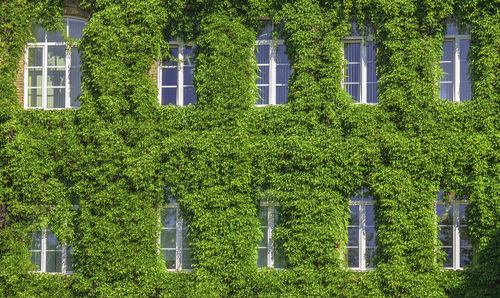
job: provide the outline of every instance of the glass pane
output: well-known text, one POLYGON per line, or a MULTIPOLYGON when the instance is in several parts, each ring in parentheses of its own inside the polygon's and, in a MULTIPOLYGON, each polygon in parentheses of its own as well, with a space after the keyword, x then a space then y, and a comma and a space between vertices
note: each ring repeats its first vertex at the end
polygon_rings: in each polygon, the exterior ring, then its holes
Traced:
POLYGON ((83 34, 83 30, 86 26, 87 25, 83 22, 72 20, 68 20, 69 26, 69 37, 75 39, 77 39, 82 38, 83 34))
POLYGON ((463 227, 459 228, 460 242, 460 246, 462 247, 467 246, 469 245, 468 238, 469 240, 468 233, 468 228, 466 227, 463 227))
POLYGON ((270 46, 268 45, 258 45, 260 46, 256 46, 256 50, 255 51, 258 65, 259 64, 269 64, 270 60, 270 46))
POLYGON ((71 66, 74 67, 79 67, 81 64, 80 54, 77 48, 72 48, 71 51, 71 66))
POLYGON ((65 69, 53 69, 49 68, 48 70, 47 68, 47 86, 60 86, 64 87, 66 84, 65 79, 66 81, 66 73, 65 69))
POLYGON ((374 206, 372 205, 365 205, 366 222, 366 226, 373 226, 375 225, 374 210, 374 206))
POLYGON ((30 234, 31 241, 30 250, 41 250, 41 241, 42 235, 41 231, 37 231, 35 232, 30 234))
POLYGON ((467 222, 466 213, 467 205, 465 204, 459 204, 459 224, 461 225, 465 225, 467 222))
POLYGON ((177 66, 178 50, 178 48, 176 47, 171 47, 170 49, 170 53, 172 57, 172 59, 168 60, 164 60, 162 64, 165 66, 177 66))
POLYGON ((42 87, 42 69, 28 69, 28 87, 42 87))
POLYGON ((32 35, 34 36, 37 42, 45 42, 45 36, 46 32, 41 25, 37 24, 33 24, 31 28, 32 35))
POLYGON ((357 227, 349 227, 348 230, 348 246, 358 246, 359 244, 359 228, 357 227))
POLYGON ((440 86, 440 98, 452 101, 453 99, 453 83, 441 83, 440 86))
POLYGON ((77 68, 71 67, 70 72, 70 91, 71 105, 74 106, 79 106, 79 104, 76 100, 77 97, 81 95, 81 71, 77 68))
POLYGON ((441 250, 445 252, 446 256, 445 260, 443 264, 444 267, 453 267, 453 255, 452 248, 442 248, 441 250))
POLYGON ((440 225, 453 225, 453 210, 452 206, 447 206, 439 204, 439 205, 436 206, 436 212, 437 216, 441 218, 441 220, 439 222, 440 225))
POLYGON ((279 211, 280 213, 279 207, 274 207, 274 213, 273 211, 274 218, 274 222, 275 226, 278 226, 279 224, 279 211))
POLYGON ((66 52, 65 46, 48 46, 48 58, 47 65, 50 66, 65 66, 66 52))
POLYGON ((269 66, 259 66, 259 70, 257 74, 258 78, 257 80, 257 84, 268 84, 269 82, 269 66))
POLYGON ((283 45, 278 45, 276 49, 276 60, 277 64, 287 64, 288 66, 289 62, 288 57, 286 53, 286 47, 283 45))
POLYGON ((182 269, 192 269, 192 264, 190 252, 190 249, 183 249, 182 252, 182 269))
POLYGON ((378 92, 377 88, 378 84, 376 83, 367 83, 367 103, 378 103, 378 92))
POLYGON ((288 86, 278 86, 277 88, 276 99, 276 103, 279 104, 286 104, 287 102, 288 90, 288 86))
POLYGON ((352 268, 358 268, 359 266, 359 249, 357 248, 347 248, 347 256, 348 266, 352 268))
POLYGON ((183 73, 184 81, 184 85, 193 85, 193 79, 194 71, 194 67, 188 66, 189 67, 184 67, 183 73))
POLYGON ((259 97, 258 104, 269 104, 269 87, 267 86, 258 86, 259 92, 259 97))
POLYGON ((453 61, 454 59, 454 42, 452 41, 444 41, 443 44, 443 55, 441 60, 444 61, 453 61))
POLYGON ((186 106, 191 104, 195 104, 196 99, 195 94, 195 88, 193 87, 184 87, 184 91, 183 98, 184 96, 184 101, 183 105, 186 106))
POLYGON ((366 245, 369 246, 375 246, 376 244, 375 240, 376 236, 376 231, 374 227, 367 227, 366 230, 366 245))
POLYGON ((272 22, 270 21, 263 21, 263 25, 261 31, 259 32, 257 40, 268 40, 272 39, 271 33, 272 31, 272 22))
POLYGON ((286 266, 286 262, 285 258, 281 253, 279 249, 275 249, 274 252, 274 268, 285 268, 286 266))
POLYGON ((368 62, 374 62, 376 59, 376 51, 375 42, 371 41, 367 41, 369 42, 365 42, 367 59, 368 62))
POLYGON ((349 62, 360 62, 360 43, 346 43, 344 46, 344 55, 345 59, 349 62))
POLYGON ((461 61, 460 64, 460 80, 463 81, 470 81, 469 68, 469 63, 466 61, 461 61))
POLYGON ((47 108, 64 108, 65 106, 65 88, 47 88, 47 108))
POLYGON ((290 69, 289 65, 279 65, 275 68, 277 68, 276 79, 276 83, 279 84, 288 84, 289 77, 291 73, 291 67, 290 69))
POLYGON ((258 255, 257 266, 260 268, 268 265, 267 262, 267 248, 259 248, 258 251, 258 255))
POLYGON ((41 252, 31 252, 31 262, 32 264, 37 266, 36 272, 41 270, 41 252))
POLYGON ((38 88, 34 89, 28 89, 28 107, 42 107, 42 90, 41 88, 38 88))
POLYGON ((178 78, 178 73, 177 68, 163 68, 162 71, 162 85, 165 86, 177 86, 178 78))
POLYGON ((441 63, 441 65, 443 72, 441 79, 441 81, 446 81, 453 82, 454 78, 454 67, 453 63, 449 62, 450 63, 446 62, 447 63, 441 63))
POLYGON ((166 208, 166 209, 162 211, 161 216, 162 227, 166 228, 170 228, 172 229, 176 227, 176 220, 177 208, 166 208))
POLYGON ((370 62, 368 63, 367 64, 367 82, 377 82, 376 71, 376 65, 374 62, 370 62))
POLYGON ((267 247, 268 243, 267 244, 268 234, 268 229, 266 228, 261 228, 263 237, 259 240, 258 245, 260 247, 267 247))
POLYGON ((176 230, 174 229, 163 229, 161 230, 160 247, 163 248, 176 248, 176 230))
POLYGON ((186 224, 186 223, 185 219, 184 222, 182 230, 182 245, 183 249, 185 249, 189 248, 189 241, 188 232, 188 228, 186 224))
POLYGON ((43 66, 43 49, 41 48, 36 48, 30 47, 28 50, 28 66, 43 66))
POLYGON ((365 253, 366 267, 369 268, 373 268, 374 266, 373 260, 375 252, 375 248, 371 247, 369 249, 367 246, 365 253))
POLYGON ((52 251, 46 253, 46 272, 61 272, 62 266, 62 252, 60 251, 52 251))
POLYGON ((446 30, 446 34, 449 35, 454 35, 458 34, 458 30, 456 25, 454 24, 456 23, 450 22, 448 24, 447 22, 446 30))
POLYGON ((194 57, 195 59, 194 52, 195 47, 188 46, 184 48, 184 66, 194 66, 195 62, 194 57))
POLYGON ((466 39, 461 39, 459 43, 459 59, 466 61, 470 46, 470 40, 466 39))
POLYGON ((73 265, 73 248, 71 247, 69 247, 66 252, 66 271, 72 271, 74 270, 73 265))
POLYGON ((176 98, 177 100, 177 88, 162 88, 162 105, 172 104, 175 105, 177 104, 176 98))
POLYGON ((359 225, 359 206, 357 205, 353 205, 349 206, 350 210, 350 214, 349 225, 359 225))
POLYGON ((49 230, 47 230, 46 233, 46 249, 49 250, 58 250, 62 249, 62 247, 59 243, 57 239, 53 233, 49 230))
POLYGON ((175 267, 176 261, 176 251, 174 250, 162 250, 161 252, 166 265, 166 268, 169 269, 176 269, 176 265, 175 267))
POLYGON ((61 31, 59 30, 55 31, 47 32, 47 41, 50 42, 64 42, 63 36, 61 31))
POLYGON ((347 66, 346 64, 347 74, 346 82, 355 82, 359 83, 360 82, 361 66, 360 64, 348 64, 347 66))
POLYGON ((440 236, 439 238, 442 244, 442 246, 452 246, 453 244, 453 227, 449 227, 448 226, 444 227, 441 227, 440 236))
POLYGON ((268 207, 266 206, 261 206, 258 214, 261 225, 262 226, 267 226, 268 224, 268 207))
POLYGON ((470 264, 470 260, 472 259, 472 249, 470 248, 461 248, 460 251, 460 267, 462 267, 470 264))
POLYGON ((351 98, 356 101, 359 102, 360 94, 359 84, 345 84, 345 87, 348 94, 350 94, 351 98))

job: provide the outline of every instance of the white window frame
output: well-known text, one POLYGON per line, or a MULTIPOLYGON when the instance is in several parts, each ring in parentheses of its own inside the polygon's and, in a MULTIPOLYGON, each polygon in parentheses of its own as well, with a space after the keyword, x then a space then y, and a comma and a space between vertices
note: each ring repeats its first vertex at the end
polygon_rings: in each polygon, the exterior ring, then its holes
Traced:
MULTIPOLYGON (((71 105, 70 70, 71 72, 71 57, 72 47, 64 41, 60 42, 49 42, 46 40, 42 42, 28 42, 25 49, 24 62, 24 109, 34 109, 57 110, 69 108, 78 108, 71 105), (65 46, 66 50, 65 65, 65 104, 63 108, 47 108, 47 75, 48 67, 47 63, 48 55, 48 46, 65 46), (28 102, 28 89, 39 89, 37 88, 28 88, 28 75, 29 69, 36 69, 38 68, 42 68, 42 107, 29 107, 28 102), (29 48, 42 48, 42 66, 28 66, 29 54, 29 48)), ((78 22, 86 24, 88 20, 74 17, 64 17, 66 33, 69 33, 69 24, 70 20, 73 22, 78 22)))
MULTIPOLYGON (((365 42, 374 42, 373 36, 369 36, 365 37, 361 36, 354 36, 350 35, 352 36, 347 36, 342 39, 342 43, 343 45, 342 49, 344 58, 345 56, 344 48, 345 44, 349 44, 360 43, 360 62, 361 66, 360 81, 360 98, 359 102, 355 102, 355 104, 367 104, 374 105, 378 103, 371 103, 367 102, 367 54, 365 42)), ((345 82, 344 77, 342 80, 342 88, 346 88, 344 87, 350 83, 345 82)), ((356 64, 359 62, 349 62, 345 59, 343 59, 347 61, 345 65, 352 64, 356 64)), ((378 77, 377 80, 378 83, 378 77)))
MULTIPOLYGON (((275 268, 274 264, 275 262, 275 249, 273 233, 276 226, 274 213, 278 212, 279 203, 266 201, 260 201, 260 207, 268 207, 267 214, 267 237, 266 242, 267 240, 267 262, 266 267, 277 269, 283 269, 281 268, 275 268)), ((259 246, 258 249, 262 249, 266 247, 259 246)), ((258 268, 263 268, 262 266, 258 268)))
MULTIPOLYGON (((374 267, 367 266, 366 254, 367 244, 367 239, 366 232, 367 228, 366 223, 366 206, 375 206, 375 201, 372 196, 366 193, 367 192, 363 190, 361 194, 364 200, 352 200, 352 197, 349 203, 350 206, 359 206, 359 220, 357 225, 348 225, 348 228, 353 228, 358 227, 358 246, 346 246, 346 248, 358 248, 359 267, 348 267, 352 270, 357 271, 366 271, 373 270, 374 267), (365 200, 366 198, 370 198, 369 200, 365 200)), ((376 250, 376 246, 373 246, 374 250, 376 250)), ((346 253, 346 260, 347 258, 347 251, 346 253)))
MULTIPOLYGON (((40 262, 41 262, 39 270, 33 272, 43 273, 54 274, 62 274, 71 275, 74 271, 69 271, 66 266, 67 262, 68 246, 63 243, 59 243, 62 247, 61 252, 62 250, 61 257, 61 272, 47 272, 46 264, 47 252, 47 233, 48 229, 44 229, 36 232, 41 232, 41 240, 40 238, 41 250, 32 250, 30 241, 30 260, 31 258, 31 252, 40 252, 41 257, 40 258, 40 262)), ((54 250, 49 250, 52 251, 54 250)))
MULTIPOLYGON (((260 46, 269 46, 269 63, 258 63, 257 66, 269 66, 269 104, 256 104, 257 107, 262 107, 270 105, 277 105, 277 87, 286 86, 290 84, 277 84, 277 46, 284 46, 284 40, 280 39, 272 39, 260 40, 256 40, 255 47, 260 46)), ((268 84, 260 84, 256 83, 257 87, 264 87, 268 84)), ((273 31, 274 29, 274 22, 273 24, 273 31)))
MULTIPOLYGON (((460 228, 467 228, 467 224, 460 224, 460 205, 467 205, 470 203, 466 200, 452 200, 451 202, 447 201, 439 200, 435 202, 435 209, 439 205, 444 205, 447 207, 452 206, 453 211, 452 218, 453 223, 452 226, 452 261, 452 267, 444 267, 445 269, 458 270, 463 270, 463 267, 460 266, 460 248, 461 250, 460 228)), ((441 242, 439 249, 446 248, 450 248, 450 246, 443 246, 441 242)), ((471 244, 464 246, 464 248, 472 248, 471 244)), ((441 226, 450 226, 448 225, 442 225, 438 223, 441 231, 441 226)), ((439 223, 439 218, 437 215, 437 208, 435 214, 438 219, 439 223)), ((440 237, 440 231, 437 237, 438 241, 440 237)))
POLYGON ((168 68, 177 68, 176 104, 174 105, 180 106, 184 106, 184 87, 194 87, 194 85, 184 85, 184 51, 185 47, 193 47, 197 46, 193 42, 185 43, 181 40, 178 40, 169 42, 170 48, 178 48, 178 57, 172 59, 177 61, 177 65, 173 66, 163 65, 163 61, 160 61, 157 72, 158 76, 157 84, 158 90, 158 101, 161 106, 162 104, 162 88, 169 88, 173 89, 173 87, 163 87, 162 84, 163 73, 162 70, 168 68))
MULTIPOLYGON (((180 208, 178 203, 169 203, 164 206, 164 209, 175 209, 176 213, 176 238, 175 243, 176 241, 175 254, 176 254, 175 261, 175 268, 167 268, 166 271, 192 271, 192 269, 182 269, 182 258, 183 258, 182 254, 183 250, 187 250, 183 246, 183 238, 182 240, 184 225, 184 220, 180 212, 180 208)), ((169 248, 161 248, 161 232, 158 240, 159 248, 159 252, 166 250, 174 250, 169 248)), ((161 223, 161 216, 160 218, 160 224, 161 230, 165 229, 161 223)))
MULTIPOLYGON (((453 54, 453 61, 451 61, 453 63, 454 71, 453 81, 444 81, 448 83, 453 83, 453 98, 452 102, 461 102, 460 93, 460 70, 461 72, 460 65, 460 40, 471 40, 471 34, 448 34, 444 36, 443 42, 453 42, 454 53, 453 54)), ((442 62, 445 62, 445 61, 440 60, 440 67, 442 62)), ((439 84, 440 86, 441 81, 440 79, 439 84)), ((466 99, 462 101, 467 101, 466 99)), ((451 62, 447 61, 446 62, 451 62)))

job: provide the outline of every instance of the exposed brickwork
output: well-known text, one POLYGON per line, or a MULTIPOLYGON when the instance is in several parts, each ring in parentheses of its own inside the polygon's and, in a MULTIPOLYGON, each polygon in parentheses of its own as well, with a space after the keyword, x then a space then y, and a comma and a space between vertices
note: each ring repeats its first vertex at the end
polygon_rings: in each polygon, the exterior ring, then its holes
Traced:
POLYGON ((18 100, 22 107, 24 107, 24 52, 19 61, 18 70, 16 74, 15 83, 16 88, 17 90, 18 100))
POLYGON ((73 17, 77 17, 87 19, 89 19, 90 15, 89 12, 86 11, 80 8, 78 0, 65 0, 64 3, 64 7, 63 14, 64 16, 73 17))
POLYGON ((153 80, 153 81, 156 87, 158 84, 158 68, 159 62, 157 59, 150 68, 149 73, 149 74, 153 80))

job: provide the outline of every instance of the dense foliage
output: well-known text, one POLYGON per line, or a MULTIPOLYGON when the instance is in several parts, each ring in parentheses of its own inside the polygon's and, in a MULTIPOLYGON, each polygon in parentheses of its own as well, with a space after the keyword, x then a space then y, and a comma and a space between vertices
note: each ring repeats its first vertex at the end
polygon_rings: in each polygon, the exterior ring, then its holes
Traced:
POLYGON ((361 0, 230 1, 226 0, 81 0, 80 5, 92 13, 79 46, 84 53, 82 106, 77 110, 49 111, 20 109, 14 84, 18 63, 29 36, 30 22, 41 22, 49 29, 58 27, 63 2, 55 0, 14 0, 0 2, 0 80, 0 296, 334 296, 498 296, 500 292, 500 118, 500 1, 496 0, 361 0), (288 105, 257 108, 256 67, 253 48, 263 16, 282 24, 292 70, 288 105), (354 105, 341 85, 344 64, 341 39, 350 33, 351 22, 373 25, 378 51, 379 105, 354 105), (196 42, 195 107, 158 106, 156 85, 147 72, 155 60, 169 57, 168 41, 175 35, 196 42), (474 100, 458 104, 439 99, 439 64, 445 24, 453 16, 471 27, 472 42, 470 53, 474 100), (440 188, 452 197, 468 197, 467 219, 475 255, 471 266, 462 272, 442 271, 434 203, 440 188), (344 260, 350 195, 367 187, 376 199, 377 240, 376 269, 367 273, 350 272, 344 260), (189 227, 189 238, 194 269, 192 273, 167 272, 158 253, 159 213, 170 197, 176 197, 189 227), (71 277, 31 273, 27 234, 49 224, 59 240, 75 246, 75 272, 71 277), (287 262, 286 270, 256 269, 256 245, 262 234, 257 214, 261 198, 270 198, 280 203, 280 224, 274 236, 287 262))

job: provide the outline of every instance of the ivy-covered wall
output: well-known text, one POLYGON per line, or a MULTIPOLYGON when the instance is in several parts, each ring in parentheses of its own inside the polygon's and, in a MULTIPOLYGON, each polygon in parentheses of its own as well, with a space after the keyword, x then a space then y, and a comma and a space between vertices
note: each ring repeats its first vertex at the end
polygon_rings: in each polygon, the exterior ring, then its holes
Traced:
POLYGON ((500 77, 500 1, 496 0, 344 0, 233 1, 221 0, 81 0, 79 5, 91 14, 79 46, 84 55, 82 106, 77 110, 22 110, 18 102, 14 82, 21 53, 28 40, 30 24, 39 21, 48 29, 58 28, 64 4, 61 0, 12 0, 0 2, 0 111, 0 296, 337 296, 492 297, 500 295, 500 77), (288 105, 257 108, 256 68, 253 47, 263 17, 281 23, 292 68, 288 105), (342 87, 343 67, 342 38, 350 33, 351 22, 373 25, 377 47, 378 105, 354 105, 342 87), (175 36, 196 42, 195 107, 158 106, 156 85, 147 72, 156 60, 169 57, 168 41, 175 36), (471 26, 470 58, 474 99, 458 104, 439 99, 439 85, 441 49, 446 21, 453 17, 471 26), (474 252, 472 265, 460 272, 443 271, 434 205, 438 190, 468 198, 467 223, 474 252), (350 194, 367 187, 376 199, 377 250, 374 271, 359 273, 346 269, 345 257, 350 194), (159 213, 169 199, 166 190, 177 199, 188 225, 194 272, 167 272, 158 252, 159 213), (28 233, 49 225, 60 241, 74 246, 75 272, 70 276, 31 273, 28 233), (288 265, 284 270, 257 270, 257 241, 262 237, 257 212, 262 197, 272 198, 280 204, 280 223, 273 236, 288 265))

